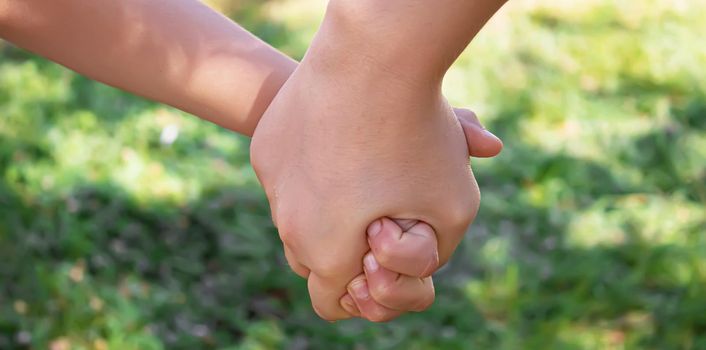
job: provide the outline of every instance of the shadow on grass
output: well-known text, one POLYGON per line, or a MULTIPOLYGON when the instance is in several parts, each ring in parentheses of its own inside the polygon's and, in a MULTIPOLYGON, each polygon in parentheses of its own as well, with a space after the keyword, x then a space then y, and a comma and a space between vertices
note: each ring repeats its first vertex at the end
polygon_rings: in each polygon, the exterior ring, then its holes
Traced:
POLYGON ((484 197, 476 223, 450 265, 439 278, 442 291, 446 284, 466 286, 466 298, 470 295, 482 316, 473 316, 487 321, 484 331, 495 331, 495 341, 486 347, 583 349, 587 345, 580 339, 584 332, 613 330, 618 345, 624 341, 637 348, 687 348, 695 344, 705 345, 706 314, 695 310, 706 310, 706 292, 698 273, 704 245, 701 235, 706 227, 706 216, 679 235, 694 238, 695 246, 657 243, 645 240, 642 230, 650 230, 642 223, 625 221, 622 228, 628 238, 623 243, 576 247, 565 240, 573 215, 588 208, 597 200, 611 201, 623 195, 652 193, 658 196, 681 192, 695 205, 703 205, 703 178, 690 178, 679 171, 686 164, 684 158, 694 151, 678 140, 689 132, 700 132, 693 124, 699 112, 699 102, 690 102, 684 114, 674 113, 675 130, 659 129, 632 139, 615 154, 624 164, 645 171, 645 181, 638 184, 626 180, 619 173, 605 165, 559 153, 551 153, 522 142, 519 124, 531 107, 530 101, 520 96, 506 96, 508 102, 490 127, 507 141, 505 151, 486 172, 476 172, 484 197), (530 194, 535 186, 542 186, 542 198, 535 200, 530 194), (566 334, 568 324, 573 324, 572 334, 566 334), (498 241, 502 243, 499 249, 490 250, 498 241))
MULTIPOLYGON (((471 345, 493 349, 513 341, 519 346, 580 349, 580 344, 559 334, 567 322, 582 326, 601 325, 627 331, 637 329, 642 335, 636 345, 670 349, 682 344, 703 342, 706 329, 705 291, 692 281, 683 281, 673 275, 680 266, 692 264, 694 253, 681 247, 656 245, 640 240, 638 233, 622 245, 573 248, 563 242, 571 212, 589 204, 576 201, 568 206, 541 206, 521 199, 522 187, 507 188, 502 182, 491 183, 485 192, 497 192, 490 201, 509 201, 504 205, 483 208, 473 234, 463 245, 449 268, 437 276, 438 301, 431 310, 381 327, 358 322, 343 322, 333 326, 318 320, 310 309, 304 283, 288 271, 283 261, 280 244, 270 221, 266 202, 260 190, 249 188, 212 188, 200 199, 182 206, 160 201, 138 203, 116 185, 87 182, 66 194, 45 193, 39 198, 23 198, 12 189, 16 184, 0 183, 0 254, 5 262, 0 269, 1 289, 0 344, 3 348, 23 348, 21 333, 43 327, 42 339, 32 339, 33 347, 44 348, 49 341, 94 328, 100 336, 150 334, 170 349, 218 348, 251 339, 253 324, 276 324, 285 339, 269 334, 271 343, 312 347, 345 348, 357 343, 387 348, 413 343, 461 349, 471 345), (505 235, 511 243, 510 253, 498 268, 480 260, 481 249, 494 235, 505 235), (509 269, 517 269, 517 284, 511 294, 495 288, 492 275, 506 275, 509 269), (468 282, 481 281, 487 291, 469 295, 468 282), (18 300, 27 305, 25 311, 19 313, 18 300)), ((541 182, 554 167, 573 170, 568 183, 595 183, 578 191, 579 196, 598 197, 615 194, 621 183, 606 169, 571 157, 542 154, 540 150, 526 148, 510 155, 507 164, 520 163, 538 169, 521 178, 512 178, 515 169, 497 169, 513 183, 541 182), (535 161, 531 154, 545 161, 535 161)))
MULTIPOLYGON (((573 247, 565 239, 572 214, 589 206, 597 199, 650 190, 695 192, 681 180, 674 154, 688 151, 669 130, 661 130, 630 141, 623 162, 648 171, 655 187, 634 187, 605 165, 541 150, 522 142, 518 124, 533 104, 528 95, 507 96, 508 103, 490 128, 509 141, 506 151, 488 172, 477 174, 486 198, 471 234, 448 267, 437 278, 438 301, 430 311, 378 327, 357 320, 333 325, 317 320, 310 308, 304 282, 288 271, 261 191, 247 187, 211 188, 199 199, 180 206, 168 201, 139 202, 115 184, 85 182, 66 193, 45 192, 34 198, 17 192, 22 183, 0 182, 0 344, 0 348, 47 348, 50 341, 67 337, 89 342, 99 338, 132 339, 121 348, 146 348, 139 339, 150 338, 169 349, 219 348, 254 339, 273 348, 372 348, 585 348, 578 337, 592 327, 611 329, 616 337, 637 333, 636 348, 706 348, 706 291, 693 276, 699 269, 702 250, 641 240, 640 225, 625 224, 628 240, 612 246, 573 247), (495 264, 482 259, 491 240, 499 237, 509 242, 508 253, 495 264), (525 194, 540 185, 553 186, 552 197, 535 201, 525 194)), ((72 98, 64 104, 38 105, 50 117, 65 109, 91 109, 104 120, 115 120, 153 105, 77 77, 71 77, 72 98)), ((0 173, 20 157, 44 162, 48 154, 41 137, 5 136, 0 141, 0 173)), ((266 21, 256 1, 242 2, 252 13, 241 12, 240 22, 274 44, 287 41, 286 27, 266 21)), ((704 99, 696 96, 673 110, 676 120, 696 130, 703 130, 704 99)), ((9 52, 6 57, 17 60, 34 59, 21 52, 9 52)), ((694 226, 693 235, 703 234, 703 227, 694 226)), ((695 203, 704 197, 689 197, 695 203)), ((703 177, 690 180, 696 185, 703 177)))
MULTIPOLYGON (((601 327, 622 334, 637 334, 633 342, 638 347, 677 348, 705 342, 706 322, 704 314, 706 296, 697 279, 679 277, 698 270, 699 252, 682 246, 658 245, 640 239, 640 225, 625 225, 629 240, 617 245, 580 248, 567 244, 565 236, 573 214, 590 206, 596 200, 653 189, 628 184, 615 171, 603 165, 562 154, 550 153, 522 142, 518 124, 530 102, 517 97, 492 125, 509 143, 506 151, 488 171, 476 174, 485 194, 478 220, 451 263, 436 279, 438 299, 430 311, 381 326, 354 320, 333 325, 317 320, 310 308, 304 281, 287 270, 262 191, 249 187, 209 188, 200 199, 179 206, 169 201, 139 202, 115 184, 84 181, 67 193, 46 191, 33 198, 17 192, 23 183, 0 182, 0 280, 0 348, 48 348, 49 342, 66 337, 88 342, 98 338, 123 339, 176 349, 216 348, 251 341, 287 348, 350 348, 356 345, 378 348, 418 347, 460 349, 475 348, 584 348, 579 339, 565 333, 601 327), (491 241, 499 236, 509 243, 508 253, 495 263, 484 260, 491 241), (550 186, 550 197, 535 201, 528 194, 536 186, 550 186)), ((37 162, 48 160, 42 138, 3 137, 0 149, 0 168, 3 174, 18 157, 37 162)), ((639 167, 660 167, 665 157, 650 156, 675 145, 670 139, 658 143, 649 135, 629 141, 647 163, 628 155, 623 162, 639 167)), ((680 178, 663 177, 671 189, 685 188, 680 178)), ((124 343, 123 348, 151 348, 143 343, 124 343)), ((47 104, 45 112, 52 115, 57 110, 47 104)), ((196 147, 205 157, 212 154, 196 147)))
POLYGON ((0 273, 2 280, 0 303, 4 308, 0 320, 0 344, 2 348, 20 347, 16 333, 34 329, 44 322, 51 323, 44 338, 32 345, 42 348, 49 346, 44 342, 93 327, 105 331, 105 319, 124 313, 137 312, 132 322, 119 326, 127 333, 148 329, 162 339, 169 348, 194 348, 238 341, 253 320, 277 319, 291 315, 291 304, 304 297, 302 286, 290 273, 283 261, 279 242, 270 222, 266 203, 258 191, 246 188, 221 188, 210 191, 202 200, 179 207, 164 202, 137 203, 115 185, 87 183, 65 195, 47 195, 30 201, 22 200, 5 184, 0 184, 0 202, 3 208, 0 218, 0 253, 4 261, 0 273), (115 310, 83 310, 81 303, 87 303, 93 298, 106 299, 115 310), (9 309, 19 301, 29 308, 24 317, 9 309), (119 309, 121 303, 131 304, 124 310, 119 309))

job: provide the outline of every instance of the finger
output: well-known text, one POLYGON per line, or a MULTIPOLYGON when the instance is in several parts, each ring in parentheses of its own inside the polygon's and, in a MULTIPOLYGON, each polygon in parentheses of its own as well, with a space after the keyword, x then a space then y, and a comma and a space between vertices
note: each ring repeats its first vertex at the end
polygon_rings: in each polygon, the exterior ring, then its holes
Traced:
POLYGON ((341 307, 345 310, 351 315, 355 317, 361 317, 360 311, 358 309, 357 305, 356 305, 354 300, 350 294, 346 293, 340 300, 341 307))
MULTIPOLYGON (((318 226, 313 229, 304 229, 297 221, 280 219, 280 232, 286 233, 282 239, 291 251, 291 257, 306 268, 310 270, 307 283, 312 306, 315 312, 324 320, 333 321, 347 319, 353 317, 340 305, 340 300, 346 293, 346 286, 356 276, 362 273, 362 258, 369 249, 364 231, 366 226, 345 225, 345 221, 339 226, 330 227, 318 226)), ((307 219, 303 222, 317 222, 313 219, 307 219)))
POLYGON ((469 154, 473 157, 493 157, 499 154, 503 147, 503 143, 499 138, 483 127, 474 112, 467 109, 455 108, 454 111, 456 114, 462 127, 466 138, 469 154))
POLYGON ((355 303, 362 317, 372 322, 385 322, 393 319, 404 313, 401 311, 393 310, 381 305, 374 300, 368 289, 367 281, 365 275, 361 274, 351 281, 348 286, 348 291, 355 303))
POLYGON ((298 262, 294 257, 294 255, 290 248, 285 245, 284 247, 285 257, 289 266, 292 270, 294 272, 301 277, 308 278, 309 274, 310 274, 310 270, 303 265, 298 262))
POLYGON ((377 261, 386 269, 409 276, 421 277, 431 275, 438 267, 439 259, 436 236, 432 228, 424 222, 414 220, 402 222, 403 226, 408 227, 406 231, 395 222, 387 218, 378 219, 368 227, 368 242, 377 261))
POLYGON ((422 311, 428 308, 433 302, 435 298, 435 293, 432 278, 430 277, 421 278, 402 275, 386 269, 378 264, 372 253, 367 253, 364 259, 364 270, 367 281, 368 289, 374 300, 381 305, 393 310, 410 311, 422 311))
POLYGON ((313 309, 322 319, 329 321, 336 321, 350 318, 354 315, 349 314, 341 305, 340 301, 346 292, 346 286, 340 286, 335 282, 320 277, 315 272, 309 273, 308 284, 308 288, 313 309))

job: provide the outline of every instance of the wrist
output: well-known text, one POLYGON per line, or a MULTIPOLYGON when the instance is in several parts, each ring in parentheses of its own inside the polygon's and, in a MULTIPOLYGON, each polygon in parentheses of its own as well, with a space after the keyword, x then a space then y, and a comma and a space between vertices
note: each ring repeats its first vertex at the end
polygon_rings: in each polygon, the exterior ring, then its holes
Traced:
POLYGON ((331 0, 322 24, 304 60, 314 63, 321 69, 336 74, 343 72, 348 72, 361 78, 363 74, 368 74, 379 80, 381 75, 413 85, 418 85, 427 89, 431 86, 440 86, 444 75, 457 55, 442 44, 441 40, 431 40, 427 29, 414 23, 416 18, 402 18, 404 14, 395 12, 401 1, 395 0, 331 0))
MULTIPOLYGON (((248 136, 252 135, 259 121, 281 88, 297 67, 297 62, 266 45, 259 45, 253 50, 245 54, 229 46, 218 46, 221 54, 207 57, 195 62, 190 70, 190 79, 175 88, 185 97, 177 99, 177 103, 170 103, 176 107, 228 129, 248 136)), ((240 41, 233 39, 232 46, 241 45, 240 41)))

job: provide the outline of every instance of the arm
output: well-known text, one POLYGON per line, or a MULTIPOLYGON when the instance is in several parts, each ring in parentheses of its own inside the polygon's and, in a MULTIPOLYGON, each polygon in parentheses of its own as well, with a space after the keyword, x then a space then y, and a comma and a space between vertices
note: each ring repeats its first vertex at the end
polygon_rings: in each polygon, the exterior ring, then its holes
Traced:
MULTIPOLYGON (((470 169, 462 126, 441 93, 441 84, 445 71, 487 20, 503 3, 497 0, 331 0, 325 19, 304 59, 263 116, 255 132, 251 146, 252 164, 266 191, 290 264, 308 278, 310 296, 316 312, 324 319, 335 320, 357 315, 378 321, 391 319, 403 311, 424 309, 433 298, 433 289, 428 275, 446 262, 464 235, 477 210, 480 198, 477 185, 470 169), (394 271, 402 271, 392 261, 399 256, 392 240, 376 248, 376 242, 382 234, 367 239, 361 235, 371 223, 382 218, 421 220, 437 238, 438 256, 426 261, 420 253, 410 255, 431 263, 424 269, 378 278, 359 265, 370 248, 381 267, 394 271), (400 297, 414 288, 420 292, 410 299, 400 297), (396 282, 378 284, 384 280, 396 282)), ((400 242, 405 240, 399 229, 392 227, 393 236, 400 242)))
MULTIPOLYGON (((175 107, 240 133, 251 135, 260 118, 278 91, 294 70, 297 63, 252 35, 228 19, 195 0, 147 0, 97 1, 66 0, 61 2, 37 0, 0 0, 0 37, 101 82, 175 107)), ((398 48, 387 52, 387 60, 391 62, 405 56, 404 49, 407 38, 422 39, 415 31, 414 19, 398 11, 402 1, 378 2, 374 0, 333 0, 326 22, 336 24, 333 31, 321 31, 322 38, 345 32, 347 40, 340 40, 336 49, 331 51, 333 57, 345 44, 352 53, 366 54, 360 47, 369 36, 377 39, 369 49, 377 50, 379 46, 391 49, 390 44, 399 44, 398 48), (395 40, 377 27, 397 20, 401 26, 385 28, 399 36, 395 40), (384 16, 375 16, 376 7, 384 3, 390 6, 384 16), (402 23, 398 16, 410 23, 402 23)), ((478 18, 456 17, 470 24, 467 42, 490 15, 487 8, 478 18)), ((476 156, 491 156, 498 152, 497 142, 478 142, 476 156), (486 151, 484 147, 490 144, 491 149, 486 151)), ((438 59, 428 51, 429 58, 418 57, 417 64, 438 59)), ((429 31, 425 40, 438 43, 429 31)), ((417 9, 414 14, 418 17, 427 9, 417 9)), ((465 26, 456 26, 454 31, 462 31, 465 26)), ((394 62, 400 72, 405 68, 394 62)), ((474 126, 479 127, 477 120, 471 120, 474 126)), ((404 75, 415 75, 412 69, 404 75)), ((468 128, 482 138, 483 134, 468 128)), ((437 20, 444 20, 437 14, 437 20)))
MULTIPOLYGON (((392 83, 393 89, 404 94, 410 91, 422 92, 420 96, 440 95, 442 81, 446 71, 495 12, 507 1, 505 0, 331 0, 327 15, 308 56, 311 61, 323 75, 331 74, 341 79, 340 72, 347 72, 343 78, 366 85, 370 83, 370 71, 375 75, 386 75, 392 83)), ((415 284, 412 277, 386 272, 386 267, 395 270, 393 260, 388 259, 379 269, 370 269, 367 261, 386 256, 381 247, 394 245, 407 240, 405 244, 395 248, 397 257, 406 252, 419 257, 424 250, 413 250, 415 238, 420 243, 424 241, 424 235, 409 239, 416 235, 403 234, 383 245, 384 233, 368 239, 374 255, 366 254, 364 272, 349 283, 346 294, 340 299, 341 307, 350 314, 371 319, 385 320, 397 317, 401 312, 389 307, 390 300, 404 300, 411 290, 428 281, 421 279, 415 284), (356 294, 365 289, 370 289, 361 295, 373 295, 371 299, 356 294)), ((440 266, 447 260, 462 236, 437 224, 434 229, 426 226, 427 237, 436 233, 439 242, 440 266)), ((468 142, 481 136, 471 132, 464 120, 460 119, 468 142)), ((427 242, 421 246, 427 247, 438 245, 427 242)), ((412 96, 409 101, 424 101, 412 96)), ((473 203, 467 210, 469 214, 473 212, 473 203)), ((457 116, 466 112, 457 110, 457 116)), ((417 292, 417 298, 425 292, 417 292)), ((497 154, 498 149, 488 153, 497 154)), ((418 227, 425 228, 421 222, 418 227)))
POLYGON ((370 72, 386 73, 420 89, 428 90, 430 84, 440 88, 441 82, 446 71, 490 18, 508 0, 331 0, 324 22, 311 49, 311 58, 331 72, 342 71, 342 65, 353 75, 366 75, 370 72), (367 69, 359 71, 349 68, 359 66, 364 63, 367 69))
POLYGON ((228 19, 195 0, 141 0, 95 1, 70 0, 56 1, 34 0, 0 0, 0 36, 19 46, 55 61, 91 78, 138 95, 170 105, 240 133, 251 135, 261 116, 280 88, 296 67, 295 62, 252 35, 228 19))
MULTIPOLYGON (((251 35, 227 19, 193 0, 137 0, 107 1, 99 3, 68 0, 59 3, 36 0, 0 0, 0 35, 20 46, 58 62, 85 75, 108 84, 176 107, 235 131, 251 135, 260 118, 282 86, 296 67, 296 63, 251 35)), ((484 132, 478 121, 470 111, 459 110, 458 117, 467 136, 470 153, 475 156, 494 156, 502 146, 498 139, 484 132)), ((264 162, 274 163, 276 158, 272 158, 264 162)), ((379 286, 387 282, 378 278, 379 286)))

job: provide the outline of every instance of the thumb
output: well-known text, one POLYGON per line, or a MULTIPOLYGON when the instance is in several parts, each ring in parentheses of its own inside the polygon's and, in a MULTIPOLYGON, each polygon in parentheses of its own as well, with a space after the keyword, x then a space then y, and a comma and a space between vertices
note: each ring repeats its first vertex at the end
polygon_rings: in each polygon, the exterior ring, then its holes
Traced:
POLYGON ((482 126, 475 113, 470 110, 462 108, 454 108, 454 111, 461 125, 465 135, 470 156, 475 157, 493 157, 499 154, 503 147, 503 142, 496 136, 482 126))

